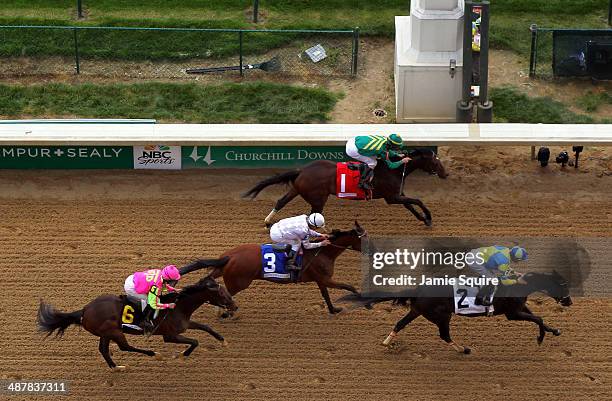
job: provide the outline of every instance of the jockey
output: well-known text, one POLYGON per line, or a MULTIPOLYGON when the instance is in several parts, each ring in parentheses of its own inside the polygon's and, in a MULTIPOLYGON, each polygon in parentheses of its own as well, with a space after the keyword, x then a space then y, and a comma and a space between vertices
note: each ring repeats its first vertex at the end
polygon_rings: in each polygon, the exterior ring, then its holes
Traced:
POLYGON ((328 235, 319 233, 314 229, 324 227, 325 223, 323 215, 319 213, 313 213, 309 215, 301 215, 289 218, 282 219, 273 225, 270 230, 270 238, 276 243, 280 243, 287 244, 287 252, 290 245, 292 251, 287 262, 286 270, 292 270, 296 271, 300 269, 295 263, 298 252, 302 245, 305 249, 310 249, 328 245, 330 244, 328 235), (323 241, 317 242, 310 242, 311 237, 323 241))
MULTIPOLYGON (((495 245, 493 246, 480 248, 470 251, 475 255, 480 252, 483 262, 470 264, 469 267, 474 271, 480 275, 491 278, 499 278, 501 285, 515 285, 520 277, 519 273, 514 272, 510 265, 511 262, 517 262, 527 260, 527 253, 524 248, 517 246, 511 248, 495 245)), ((475 301, 475 305, 491 306, 492 300, 495 290, 495 286, 491 285, 481 287, 475 301)))
POLYGON ((474 21, 472 23, 472 51, 476 52, 480 52, 481 35, 480 30, 481 21, 481 17, 479 17, 474 21))
POLYGON ((127 295, 133 298, 140 300, 143 305, 147 305, 143 308, 145 334, 150 333, 154 329, 153 321, 159 309, 173 309, 176 305, 173 303, 164 304, 160 302, 160 297, 164 291, 171 292, 178 291, 169 284, 175 284, 181 277, 179 270, 175 265, 169 265, 161 269, 153 269, 137 272, 127 277, 125 281, 124 288, 127 295))
POLYGON ((347 155, 366 164, 368 166, 362 169, 359 187, 366 190, 372 190, 370 183, 373 177, 374 169, 376 167, 378 158, 382 158, 390 169, 394 169, 411 160, 409 157, 405 157, 398 161, 392 162, 389 158, 400 157, 400 154, 396 151, 400 150, 403 143, 402 138, 396 134, 392 134, 386 138, 383 136, 377 135, 357 136, 347 141, 346 148, 347 155))

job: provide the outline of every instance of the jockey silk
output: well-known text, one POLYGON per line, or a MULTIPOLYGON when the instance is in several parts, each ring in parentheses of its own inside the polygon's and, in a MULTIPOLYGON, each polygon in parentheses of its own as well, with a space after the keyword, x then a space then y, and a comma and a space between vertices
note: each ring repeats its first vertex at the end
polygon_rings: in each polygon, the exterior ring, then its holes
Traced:
POLYGON ((272 241, 277 242, 277 243, 285 241, 293 246, 295 250, 301 241, 304 248, 308 249, 321 246, 320 243, 311 243, 307 240, 309 236, 320 236, 322 235, 308 226, 306 215, 301 215, 281 220, 273 225, 270 231, 272 241))

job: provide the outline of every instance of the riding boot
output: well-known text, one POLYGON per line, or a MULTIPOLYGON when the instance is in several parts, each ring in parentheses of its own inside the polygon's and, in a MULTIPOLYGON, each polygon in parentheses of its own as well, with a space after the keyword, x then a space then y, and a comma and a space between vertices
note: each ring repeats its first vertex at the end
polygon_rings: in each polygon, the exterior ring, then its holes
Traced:
POLYGON ((358 185, 361 189, 368 191, 372 189, 371 182, 373 175, 374 172, 366 163, 362 164, 361 172, 360 181, 358 185))
POLYGON ((295 283, 299 280, 299 276, 301 268, 296 263, 296 259, 299 251, 295 251, 291 250, 287 253, 288 257, 286 263, 286 268, 290 275, 291 281, 295 283))
POLYGON ((490 285, 487 285, 480 288, 478 293, 474 301, 475 305, 490 306, 491 302, 490 298, 495 287, 490 285))
POLYGON ((155 327, 154 325, 153 318, 155 311, 150 305, 149 305, 148 304, 143 312, 143 319, 142 324, 143 330, 143 334, 148 337, 151 335, 155 327))

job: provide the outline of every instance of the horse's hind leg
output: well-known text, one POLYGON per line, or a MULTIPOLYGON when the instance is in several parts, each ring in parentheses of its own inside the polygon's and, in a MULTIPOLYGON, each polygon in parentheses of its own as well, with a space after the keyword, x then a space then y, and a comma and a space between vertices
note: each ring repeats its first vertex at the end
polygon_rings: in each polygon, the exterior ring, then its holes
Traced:
POLYGON ((199 344, 199 343, 196 339, 192 339, 179 335, 164 335, 164 342, 170 343, 187 344, 191 345, 185 350, 180 354, 184 357, 188 357, 199 344))
POLYGON ((415 319, 420 316, 420 313, 411 308, 408 314, 401 319, 397 322, 394 328, 382 343, 383 345, 388 346, 391 342, 394 337, 411 322, 415 319))
POLYGON ((325 301, 328 308, 329 313, 334 314, 338 313, 342 311, 342 308, 338 307, 334 307, 331 301, 329 293, 327 288, 323 283, 319 282, 317 282, 318 285, 321 293, 325 301))
POLYGON ((151 350, 146 350, 131 346, 128 342, 124 334, 120 332, 110 337, 110 339, 116 343, 122 351, 133 352, 147 355, 148 356, 154 356, 157 354, 151 350))
POLYGON ((219 341, 223 343, 224 346, 228 345, 223 336, 207 325, 192 321, 189 321, 189 325, 188 328, 191 329, 195 329, 204 331, 208 333, 212 336, 219 341))
POLYGON ((471 354, 471 349, 457 344, 451 339, 450 334, 450 327, 451 313, 446 316, 438 316, 437 319, 427 318, 431 321, 437 325, 439 329, 439 336, 449 345, 459 353, 467 354, 471 354))
POLYGON ((269 214, 264 220, 266 227, 270 227, 272 223, 274 215, 279 211, 298 195, 298 193, 292 185, 286 194, 277 201, 275 206, 269 214))
POLYGON ((109 344, 110 346, 110 341, 109 339, 104 337, 100 337, 99 344, 99 352, 100 352, 110 368, 114 370, 121 370, 125 368, 123 367, 119 367, 119 369, 112 359, 110 355, 109 344))

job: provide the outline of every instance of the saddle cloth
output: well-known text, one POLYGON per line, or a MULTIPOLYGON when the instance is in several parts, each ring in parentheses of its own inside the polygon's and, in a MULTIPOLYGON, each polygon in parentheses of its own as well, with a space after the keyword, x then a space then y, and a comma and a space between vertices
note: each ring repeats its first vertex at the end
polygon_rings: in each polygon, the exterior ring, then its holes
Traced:
MULTIPOLYGON (((479 305, 475 305, 475 299, 479 291, 479 287, 475 286, 468 286, 456 284, 453 287, 454 300, 455 314, 462 315, 486 315, 487 311, 485 306, 479 305)), ((493 305, 488 307, 490 314, 494 311, 493 305)))
POLYGON ((121 296, 123 303, 121 318, 122 328, 123 330, 130 329, 139 331, 143 331, 139 324, 142 322, 143 316, 142 309, 143 311, 143 306, 140 300, 134 299, 123 295, 121 296))
MULTIPOLYGON (((262 274, 263 278, 273 281, 287 282, 291 281, 291 275, 289 271, 287 271, 286 266, 288 258, 287 254, 281 250, 274 249, 271 244, 261 244, 262 270, 262 274)), ((299 267, 301 265, 302 255, 300 254, 296 259, 296 263, 299 267)))
POLYGON ((358 186, 360 179, 360 162, 338 162, 336 165, 336 196, 340 198, 349 199, 362 200, 366 199, 366 194, 364 190, 358 186))

